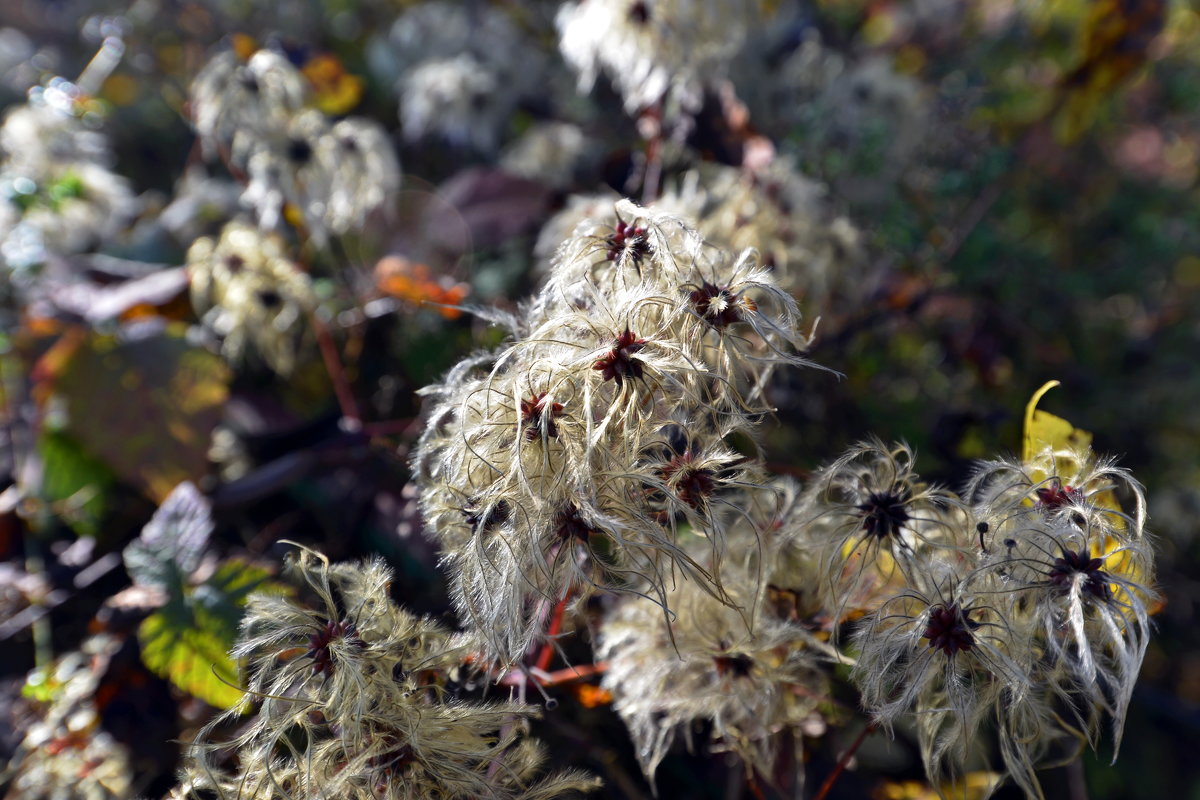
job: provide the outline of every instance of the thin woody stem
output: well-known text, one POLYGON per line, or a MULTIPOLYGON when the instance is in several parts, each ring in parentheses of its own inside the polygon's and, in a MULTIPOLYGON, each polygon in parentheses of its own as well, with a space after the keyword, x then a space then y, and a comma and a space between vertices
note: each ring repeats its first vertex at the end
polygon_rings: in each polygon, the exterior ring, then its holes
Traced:
POLYGON ((535 664, 536 668, 544 672, 549 666, 554 654, 553 638, 560 632, 567 603, 572 595, 569 591, 558 602, 554 609, 548 632, 548 640, 544 645, 535 664))
MULTIPOLYGON (((531 676, 541 687, 550 687, 587 679, 602 674, 607 671, 609 666, 607 662, 600 662, 595 664, 577 665, 550 672, 541 671, 531 672, 531 676)), ((512 671, 501 677, 496 683, 503 686, 517 686, 526 680, 526 674, 519 671, 512 671)))
POLYGON ((607 662, 600 662, 595 664, 574 666, 547 673, 538 682, 544 687, 548 687, 585 679, 605 673, 609 666, 607 662))
POLYGON ((814 800, 825 800, 842 773, 851 759, 865 740, 877 727, 877 723, 872 720, 860 733, 853 743, 843 754, 833 770, 823 783, 820 789, 814 797, 814 800))
POLYGON ((767 800, 752 771, 746 776, 746 785, 752 796, 757 800, 767 800))
POLYGON ((333 387, 343 417, 353 423, 356 427, 361 426, 362 419, 344 370, 335 344, 327 326, 322 322, 316 314, 312 313, 310 318, 319 348, 333 387))
POLYGON ((663 123, 661 102, 643 111, 640 125, 651 130, 643 132, 650 134, 646 140, 645 158, 642 175, 642 205, 649 205, 657 199, 660 186, 662 170, 663 123))

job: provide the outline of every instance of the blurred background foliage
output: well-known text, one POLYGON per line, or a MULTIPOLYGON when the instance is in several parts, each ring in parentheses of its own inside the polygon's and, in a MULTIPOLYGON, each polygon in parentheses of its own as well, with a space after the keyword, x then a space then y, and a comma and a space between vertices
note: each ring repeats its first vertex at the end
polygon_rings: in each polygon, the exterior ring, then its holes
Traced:
MULTIPOLYGON (((495 153, 400 136, 384 31, 419 2, 8 0, 0 11, 0 106, 16 106, 57 75, 75 80, 109 41, 124 52, 76 112, 104 130, 141 207, 126 229, 67 261, 88 277, 33 296, 5 288, 0 351, 4 428, 0 537, 0 710, 13 724, 0 737, 0 793, 24 798, 14 776, 31 756, 21 737, 86 672, 98 719, 71 734, 101 730, 129 750, 124 796, 162 796, 172 783, 179 746, 230 693, 187 655, 225 652, 245 593, 271 578, 286 538, 316 546, 335 559, 381 553, 397 571, 394 595, 415 612, 449 613, 432 546, 421 537, 405 457, 421 426, 416 392, 467 353, 501 339, 486 321, 438 304, 495 304, 510 310, 537 280, 534 246, 540 226, 576 192, 626 192, 649 148, 604 80, 587 97, 525 97, 501 124, 502 141, 512 142, 543 120, 573 119, 589 134, 590 157, 566 185, 504 172, 495 153), (197 158, 187 88, 212 52, 232 35, 284 44, 311 82, 323 112, 369 116, 389 127, 405 174, 400 194, 366 229, 319 248, 294 231, 289 240, 313 279, 315 339, 291 376, 223 357, 197 329, 182 269, 189 243, 155 224, 197 158), (171 581, 145 578, 128 554, 154 512, 185 479, 202 487, 213 523, 196 553, 153 551, 177 568, 171 581), (90 641, 87 662, 60 661, 90 641)), ((810 370, 782 376, 771 395, 779 411, 765 442, 772 469, 801 476, 868 434, 911 443, 925 477, 959 487, 973 459, 1018 449, 1024 402, 1047 379, 1064 383, 1042 406, 1095 433, 1096 450, 1114 455, 1146 485, 1165 601, 1131 709, 1120 761, 1092 756, 1047 778, 1048 797, 1086 789, 1094 799, 1200 797, 1200 777, 1190 751, 1200 732, 1200 536, 1200 368, 1200 6, 1193 0, 819 0, 763 3, 784 53, 819 40, 811 75, 831 59, 887 65, 855 89, 858 117, 830 113, 838 94, 802 93, 786 109, 744 94, 750 123, 810 177, 828 185, 828 203, 862 231, 869 266, 823 306, 810 357, 843 377, 810 370)), ((559 706, 538 731, 555 754, 602 775, 607 797, 648 797, 620 722, 587 685, 554 690, 559 706)), ((929 798, 910 742, 870 739, 833 797, 929 798)), ((662 796, 745 797, 736 766, 679 752, 659 772, 662 796)), ((683 147, 663 166, 668 178, 702 161, 740 163, 719 145, 729 126, 707 103, 683 147)), ((495 3, 557 67, 552 2, 495 3)), ((808 780, 821 781, 856 731, 852 726, 812 741, 808 780)), ((59 760, 83 743, 54 734, 40 745, 59 760)), ((225 219, 198 209, 196 231, 212 234, 225 219)))

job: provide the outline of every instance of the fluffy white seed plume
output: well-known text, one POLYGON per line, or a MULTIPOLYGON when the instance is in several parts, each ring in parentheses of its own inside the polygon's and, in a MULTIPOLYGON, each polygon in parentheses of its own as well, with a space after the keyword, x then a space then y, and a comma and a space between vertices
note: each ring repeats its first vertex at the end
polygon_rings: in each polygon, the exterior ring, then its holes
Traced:
POLYGON ((427 527, 442 546, 457 608, 480 637, 486 655, 507 664, 519 659, 540 634, 549 608, 569 593, 582 597, 597 587, 640 587, 663 604, 667 581, 686 575, 724 602, 719 571, 726 529, 738 512, 723 496, 759 479, 757 454, 734 448, 734 440, 753 442, 755 425, 765 410, 764 383, 776 366, 807 364, 797 353, 804 344, 794 300, 746 255, 736 256, 710 245, 679 220, 620 200, 607 219, 586 220, 560 248, 547 283, 514 324, 514 341, 497 351, 467 360, 426 393, 432 399, 430 421, 415 458, 427 527), (703 564, 678 545, 678 531, 684 525, 705 532, 712 554, 703 564))
POLYGON ((246 722, 236 707, 204 727, 190 753, 176 797, 271 798, 347 797, 356 800, 414 800, 418 798, 524 800, 575 797, 596 787, 598 782, 574 771, 540 776, 544 755, 527 736, 527 722, 537 709, 514 703, 478 703, 453 698, 446 688, 451 673, 461 667, 467 652, 460 639, 430 620, 417 618, 392 603, 389 596, 390 573, 379 561, 332 565, 320 554, 302 548, 288 569, 301 590, 314 598, 313 606, 281 594, 252 595, 233 655, 246 663, 247 701, 257 705, 253 717, 246 722), (240 724, 230 741, 219 741, 218 732, 235 722, 240 724))
MULTIPOLYGON (((796 511, 788 486, 779 483, 739 494, 735 500, 744 513, 729 530, 729 554, 722 575, 730 600, 723 603, 692 581, 680 581, 666 593, 671 616, 647 598, 626 596, 604 616, 597 656, 609 665, 602 684, 613 694, 615 709, 631 731, 642 768, 650 781, 673 742, 682 735, 690 744, 698 722, 711 721, 710 748, 734 752, 763 780, 773 783, 784 744, 800 745, 799 729, 818 719, 817 708, 830 697, 824 663, 833 659, 830 647, 810 631, 811 619, 796 601, 797 593, 774 586, 786 545, 780 534, 796 511)), ((706 557, 704 541, 690 536, 698 558, 706 557)))
POLYGON ((1043 452, 1028 463, 997 461, 982 463, 966 491, 976 505, 975 514, 989 526, 989 537, 980 572, 1005 589, 1011 614, 1034 629, 1035 645, 1043 657, 1039 667, 1039 681, 1057 692, 1080 734, 1095 746, 1101 715, 1110 716, 1114 744, 1118 749, 1127 709, 1148 643, 1150 610, 1155 604, 1153 547, 1144 530, 1145 504, 1142 488, 1127 471, 1088 452, 1043 452), (1087 698, 1082 706, 1071 697, 1087 698))
MULTIPOLYGON (((1125 471, 1085 450, 1067 448, 1036 453, 1027 463, 1002 459, 979 464, 960 502, 945 492, 941 505, 957 508, 956 518, 941 529, 953 535, 929 541, 899 539, 900 549, 888 551, 902 576, 901 586, 859 625, 853 641, 859 653, 853 674, 866 708, 885 726, 910 712, 915 716, 923 757, 931 780, 959 781, 978 735, 988 731, 995 735, 1007 773, 1029 797, 1043 797, 1034 771, 1052 754, 1073 753, 1085 743, 1097 746, 1102 721, 1108 717, 1117 747, 1137 675, 1148 644, 1150 613, 1157 596, 1153 588, 1153 552, 1144 530, 1145 508, 1140 485, 1125 471)), ((846 520, 884 510, 879 519, 898 531, 914 524, 907 503, 879 501, 914 495, 909 469, 891 466, 881 484, 890 490, 858 489, 869 501, 841 505, 846 520)), ((847 468, 844 491, 876 485, 880 470, 847 468)))

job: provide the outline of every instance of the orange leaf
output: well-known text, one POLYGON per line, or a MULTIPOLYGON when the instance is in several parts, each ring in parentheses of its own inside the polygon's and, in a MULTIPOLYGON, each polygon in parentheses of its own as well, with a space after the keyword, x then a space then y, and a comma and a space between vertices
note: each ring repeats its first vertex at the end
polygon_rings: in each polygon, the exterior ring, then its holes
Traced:
POLYGON ((574 689, 577 701, 585 708, 593 708, 611 703, 613 699, 611 692, 600 687, 585 683, 577 685, 574 689))
POLYGON ((364 82, 361 77, 348 73, 338 58, 331 54, 318 54, 305 63, 301 70, 314 89, 314 102, 317 108, 324 113, 335 116, 343 114, 354 108, 360 102, 364 89, 364 82))

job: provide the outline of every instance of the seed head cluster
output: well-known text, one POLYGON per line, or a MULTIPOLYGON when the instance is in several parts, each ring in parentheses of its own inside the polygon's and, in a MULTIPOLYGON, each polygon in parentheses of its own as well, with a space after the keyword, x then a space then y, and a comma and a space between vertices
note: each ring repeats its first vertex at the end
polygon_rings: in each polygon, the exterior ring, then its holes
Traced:
MULTIPOLYGON (((127 180, 111 170, 115 158, 106 135, 85 120, 85 92, 60 77, 47 86, 34 88, 27 103, 8 108, 0 125, 0 276, 12 272, 19 285, 33 282, 35 272, 55 257, 83 252, 113 238, 138 212, 140 206, 127 180)), ((94 123, 100 116, 92 112, 86 115, 94 123)))
POLYGON ((1031 797, 1041 797, 1035 768, 1085 742, 1096 746, 1105 717, 1117 743, 1147 639, 1155 593, 1141 488, 1126 472, 1084 450, 1045 451, 1028 463, 984 461, 959 493, 921 480, 908 446, 866 440, 811 475, 806 485, 768 480, 754 444, 770 377, 779 366, 804 366, 796 305, 769 271, 753 266, 754 250, 735 257, 668 214, 622 200, 607 214, 583 220, 559 248, 541 291, 511 319, 509 345, 465 360, 430 390, 430 420, 414 461, 427 528, 441 546, 457 607, 483 659, 509 666, 545 636, 552 607, 606 589, 596 655, 609 666, 603 682, 634 738, 640 763, 649 779, 674 741, 706 722, 711 749, 732 751, 769 783, 782 747, 827 724, 829 661, 850 660, 864 706, 885 729, 911 714, 928 774, 935 783, 959 779, 983 735, 995 737, 1008 775, 1031 797))
POLYGON ((994 461, 981 463, 959 497, 939 491, 939 502, 918 512, 911 504, 920 493, 894 491, 901 483, 915 489, 905 450, 892 451, 893 464, 884 473, 903 478, 892 486, 887 503, 866 503, 891 522, 854 534, 869 542, 885 533, 873 556, 877 567, 884 555, 902 577, 894 586, 876 579, 870 603, 879 604, 860 624, 853 639, 858 653, 853 673, 866 706, 884 726, 913 713, 926 767, 933 781, 959 780, 975 746, 989 731, 998 743, 1006 773, 1031 797, 1043 797, 1034 769, 1049 758, 1072 754, 1083 744, 1097 745, 1106 717, 1115 749, 1119 744, 1130 697, 1148 641, 1150 611, 1154 603, 1152 551, 1145 533, 1142 489, 1128 473, 1084 450, 1045 451, 1028 462, 994 461))
POLYGON ((263 232, 246 223, 234 221, 225 226, 219 238, 205 237, 196 240, 187 252, 192 303, 207 328, 220 339, 223 354, 235 363, 247 357, 258 359, 279 375, 289 375, 311 342, 308 335, 307 315, 316 307, 316 298, 307 274, 288 257, 286 246, 278 236, 263 232))
POLYGON ((315 601, 311 607, 282 594, 253 594, 233 655, 246 664, 247 691, 244 703, 256 712, 243 723, 243 706, 235 707, 204 728, 193 746, 176 798, 259 798, 332 797, 371 799, 568 798, 595 788, 595 781, 572 771, 542 776, 542 754, 536 743, 526 738, 527 720, 536 714, 534 707, 508 702, 481 703, 457 698, 455 686, 467 653, 460 638, 430 620, 418 618, 398 608, 389 598, 390 572, 378 562, 331 565, 320 555, 301 549, 288 568, 299 589, 315 601), (238 723, 229 739, 220 735, 238 723))
POLYGON ((669 112, 693 111, 699 106, 704 87, 727 73, 729 57, 738 50, 752 17, 751 5, 723 0, 695 4, 681 0, 589 0, 562 4, 556 16, 560 49, 566 62, 578 73, 580 91, 590 91, 600 73, 606 74, 622 97, 627 112, 634 113, 661 102, 669 112))
POLYGON ((757 421, 766 410, 763 386, 777 365, 806 363, 797 353, 805 344, 793 301, 747 253, 737 256, 710 245, 679 220, 620 200, 605 217, 584 222, 560 248, 547 283, 511 324, 513 340, 503 348, 465 360, 439 385, 426 390, 433 408, 415 460, 427 528, 442 547, 456 605, 488 658, 508 665, 522 657, 545 628, 548 609, 568 594, 582 599, 599 587, 646 592, 666 607, 666 586, 683 575, 724 603, 720 566, 727 530, 739 508, 727 499, 737 488, 757 482, 762 467, 755 453, 735 448, 735 440, 753 443, 757 421), (684 528, 702 532, 712 556, 701 560, 680 544, 684 528))
POLYGON ((311 84, 285 53, 267 47, 245 56, 232 46, 217 51, 192 83, 190 100, 193 124, 207 155, 221 157, 231 169, 244 171, 247 182, 241 201, 255 212, 259 226, 268 232, 283 226, 286 207, 297 211, 308 234, 317 242, 361 227, 367 215, 384 204, 400 187, 400 169, 388 133, 375 121, 350 116, 334 122, 316 107, 311 84))

